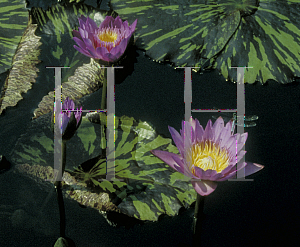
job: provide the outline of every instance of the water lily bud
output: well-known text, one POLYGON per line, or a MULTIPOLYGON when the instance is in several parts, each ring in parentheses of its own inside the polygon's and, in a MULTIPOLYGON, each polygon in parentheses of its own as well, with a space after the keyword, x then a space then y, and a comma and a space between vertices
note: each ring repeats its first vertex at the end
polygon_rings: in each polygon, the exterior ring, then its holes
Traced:
MULTIPOLYGON (((82 118, 82 108, 81 106, 79 110, 77 107, 77 111, 74 111, 75 107, 75 103, 70 99, 67 97, 65 100, 64 104, 62 106, 62 116, 61 114, 62 122, 61 130, 62 136, 62 140, 66 141, 72 138, 79 126, 80 126, 82 118)), ((54 133, 54 126, 53 115, 52 113, 51 124, 51 128, 54 133)))

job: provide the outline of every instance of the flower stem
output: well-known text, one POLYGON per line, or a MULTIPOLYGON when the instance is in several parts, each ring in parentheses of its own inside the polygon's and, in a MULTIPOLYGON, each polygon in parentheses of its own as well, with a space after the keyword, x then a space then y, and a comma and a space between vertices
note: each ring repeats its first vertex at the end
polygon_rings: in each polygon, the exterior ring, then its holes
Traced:
POLYGON ((58 175, 59 181, 58 179, 55 183, 55 186, 59 208, 60 218, 60 237, 65 237, 65 230, 66 226, 65 219, 65 213, 64 204, 61 187, 62 187, 60 179, 61 179, 62 179, 66 164, 66 140, 62 140, 62 151, 61 149, 62 155, 62 166, 60 170, 59 171, 58 175))
POLYGON ((193 222, 193 247, 197 247, 201 246, 201 236, 202 224, 204 217, 203 211, 204 207, 204 202, 205 196, 202 196, 197 193, 197 197, 196 202, 194 215, 193 222))
POLYGON ((65 237, 65 230, 66 226, 65 217, 65 213, 64 202, 61 187, 61 183, 60 180, 57 186, 55 186, 55 187, 57 194, 57 198, 59 207, 60 221, 60 237, 65 237))

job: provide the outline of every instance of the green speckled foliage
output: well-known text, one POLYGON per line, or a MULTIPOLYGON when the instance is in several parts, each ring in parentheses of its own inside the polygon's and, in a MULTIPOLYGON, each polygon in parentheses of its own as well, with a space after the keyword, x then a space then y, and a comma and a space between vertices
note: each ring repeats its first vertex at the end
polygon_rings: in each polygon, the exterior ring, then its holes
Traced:
POLYGON ((147 55, 156 61, 170 62, 177 66, 207 67, 209 60, 211 68, 217 68, 225 78, 236 81, 236 70, 228 67, 254 67, 245 70, 245 82, 252 83, 259 81, 263 83, 270 79, 283 83, 289 83, 296 77, 300 77, 300 6, 299 1, 291 0, 193 0, 176 0, 172 1, 164 0, 136 0, 132 1, 118 0, 111 0, 112 7, 122 18, 131 22, 137 18, 138 20, 136 34, 139 38, 137 45, 145 50, 147 55))
POLYGON ((28 20, 28 12, 25 7, 25 1, 19 1, 1 0, 0 3, 0 74, 11 68, 13 58, 17 49, 18 45, 25 30, 27 26, 28 20))
MULTIPOLYGON (((116 117, 115 126, 115 178, 121 181, 110 181, 106 180, 106 158, 99 155, 101 151, 100 145, 101 139, 100 124, 91 123, 87 118, 83 118, 80 126, 77 132, 74 136, 67 144, 67 159, 66 170, 71 172, 76 179, 81 182, 85 182, 87 187, 92 191, 100 194, 104 192, 109 194, 110 201, 114 203, 122 213, 141 220, 156 221, 160 215, 165 214, 172 216, 178 214, 180 208, 189 206, 196 200, 196 193, 188 179, 182 174, 175 171, 155 156, 151 154, 150 150, 157 149, 178 153, 178 149, 172 144, 172 140, 158 135, 153 128, 146 122, 136 121, 132 118, 124 116, 120 118, 116 117), (94 157, 100 157, 96 160, 94 157), (74 167, 78 167, 74 171, 74 167)), ((46 114, 35 120, 33 126, 29 130, 18 142, 11 156, 16 164, 23 164, 27 163, 33 165, 53 166, 53 141, 50 130, 45 129, 41 132, 36 124, 45 122, 46 114)), ((106 125, 106 118, 101 116, 101 123, 106 125)))

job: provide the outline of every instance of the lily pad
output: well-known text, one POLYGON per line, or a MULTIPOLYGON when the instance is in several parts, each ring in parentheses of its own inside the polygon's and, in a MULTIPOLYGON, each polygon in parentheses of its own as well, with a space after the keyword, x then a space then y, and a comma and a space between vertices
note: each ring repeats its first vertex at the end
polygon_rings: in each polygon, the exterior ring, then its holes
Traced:
POLYGON ((35 7, 38 8, 42 8, 45 10, 46 10, 53 5, 58 3, 61 4, 80 4, 84 3, 85 5, 89 5, 95 7, 93 8, 97 8, 105 10, 109 10, 108 1, 110 0, 27 0, 27 8, 31 9, 31 8, 35 7))
POLYGON ((16 1, 2 0, 0 3, 0 25, 1 29, 0 36, 0 74, 11 68, 12 62, 14 57, 20 41, 24 32, 25 32, 28 22, 29 17, 27 9, 25 7, 25 0, 16 1))
POLYGON ((121 17, 131 22, 136 19, 138 19, 136 34, 141 42, 137 42, 137 45, 146 50, 146 54, 156 61, 170 62, 177 66, 201 66, 201 61, 203 62, 212 57, 222 50, 239 25, 240 18, 239 14, 235 12, 224 14, 217 4, 207 4, 206 1, 183 1, 179 0, 171 1, 161 1, 157 0, 128 2, 116 0, 112 0, 111 3, 113 8, 121 17))
POLYGON ((256 81, 263 83, 270 79, 284 84, 293 82, 294 77, 300 77, 300 6, 298 1, 292 1, 281 0, 277 1, 257 1, 259 4, 254 14, 243 16, 236 32, 229 41, 225 48, 214 60, 213 68, 217 68, 225 78, 236 82, 237 69, 230 69, 231 66, 239 66, 254 67, 245 69, 245 82, 252 83, 256 81))
POLYGON ((147 55, 156 61, 170 62, 177 66, 205 67, 207 61, 214 63, 210 68, 217 68, 226 79, 236 80, 236 69, 230 69, 231 66, 239 66, 254 67, 245 70, 245 82, 252 83, 259 81, 263 83, 270 79, 283 83, 293 82, 294 77, 300 77, 300 46, 299 42, 300 36, 300 6, 298 1, 290 0, 239 0, 235 1, 229 0, 178 0, 172 1, 150 0, 146 1, 140 0, 133 1, 117 0, 111 0, 112 7, 121 17, 131 22, 137 18, 138 22, 136 32, 140 40, 137 45, 146 51, 147 55))
MULTIPOLYGON (((141 121, 137 122, 132 118, 124 116, 115 119, 115 178, 123 181, 106 181, 106 162, 105 155, 101 153, 100 141, 101 137, 100 124, 106 126, 106 115, 96 113, 90 113, 83 117, 81 125, 72 139, 67 144, 67 155, 65 187, 65 192, 67 196, 72 198, 82 204, 96 209, 105 215, 111 211, 143 221, 157 221, 160 215, 167 215, 172 216, 177 215, 180 209, 189 207, 196 200, 196 193, 191 184, 184 175, 175 171, 156 157, 151 154, 149 150, 158 149, 178 153, 177 148, 172 144, 172 140, 158 135, 150 124, 141 121)), ((17 166, 16 170, 38 182, 40 186, 45 187, 54 186, 49 182, 44 179, 53 178, 53 164, 54 160, 53 145, 53 134, 48 126, 50 121, 50 114, 46 114, 31 122, 33 123, 26 133, 20 138, 11 154, 12 160, 17 166)))

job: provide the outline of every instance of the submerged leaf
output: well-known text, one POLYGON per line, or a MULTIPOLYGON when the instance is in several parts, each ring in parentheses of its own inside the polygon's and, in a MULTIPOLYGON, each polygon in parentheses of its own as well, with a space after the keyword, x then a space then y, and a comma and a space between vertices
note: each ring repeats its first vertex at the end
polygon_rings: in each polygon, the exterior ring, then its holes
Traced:
POLYGON ((38 59, 40 52, 39 46, 41 45, 40 38, 34 34, 37 27, 37 24, 32 24, 30 19, 28 25, 23 35, 15 55, 12 63, 12 67, 7 78, 5 82, 0 101, 0 113, 9 106, 14 106, 23 98, 20 94, 25 93, 32 87, 32 84, 36 82, 37 72, 39 71, 35 66, 40 62, 38 59))
MULTIPOLYGON (((102 85, 105 78, 104 73, 106 69, 101 69, 97 63, 96 64, 92 58, 91 62, 82 66, 78 67, 75 71, 74 75, 69 77, 67 82, 62 83, 62 100, 65 100, 66 97, 69 97, 74 100, 78 100, 84 96, 92 93, 98 90, 102 85)), ((34 115, 33 119, 37 118, 42 115, 53 111, 54 97, 54 91, 52 91, 47 94, 49 95, 44 96, 42 100, 39 104, 37 109, 34 110, 34 115)))

